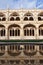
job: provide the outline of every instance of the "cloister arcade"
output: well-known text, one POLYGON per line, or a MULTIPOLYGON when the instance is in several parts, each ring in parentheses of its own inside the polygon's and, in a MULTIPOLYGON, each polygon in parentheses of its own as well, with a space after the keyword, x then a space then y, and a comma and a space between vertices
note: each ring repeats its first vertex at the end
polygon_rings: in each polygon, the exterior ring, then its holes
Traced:
POLYGON ((11 65, 37 65, 35 64, 39 65, 43 65, 43 10, 11 10, 7 9, 9 10, 0 10, 0 65, 8 65, 6 64, 11 65))
MULTIPOLYGON (((27 37, 27 39, 37 39, 35 36, 36 36, 36 34, 38 34, 38 36, 40 37, 40 36, 43 37, 43 24, 39 25, 39 27, 38 27, 38 33, 36 33, 37 32, 37 26, 32 24, 27 24, 23 26, 23 28, 20 25, 17 24, 12 24, 7 27, 7 31, 9 31, 7 32, 7 36, 9 40, 14 38, 14 39, 18 39, 18 38, 21 39, 21 37, 23 36, 25 40, 25 37, 27 37), (24 33, 21 35, 21 33, 24 33), (22 31, 24 31, 22 32, 22 31), (16 37, 16 38, 15 38, 16 37), (29 37, 30 37, 30 38, 29 37)), ((4 39, 5 40, 6 37, 6 27, 4 25, 0 24, 0 38, 2 40, 4 39)), ((39 39, 42 39, 42 38, 39 38, 39 39)))

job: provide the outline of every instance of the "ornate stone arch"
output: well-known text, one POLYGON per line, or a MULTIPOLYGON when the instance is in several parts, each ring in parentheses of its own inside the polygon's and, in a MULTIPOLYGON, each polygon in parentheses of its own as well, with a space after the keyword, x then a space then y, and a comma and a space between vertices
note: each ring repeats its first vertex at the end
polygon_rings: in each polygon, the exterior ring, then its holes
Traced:
POLYGON ((42 35, 43 37, 43 24, 39 25, 39 36, 42 35))
POLYGON ((20 18, 18 13, 16 12, 14 12, 10 14, 10 21, 15 21, 13 20, 20 21, 20 18))
POLYGON ((24 21, 31 20, 29 21, 33 21, 33 14, 29 12, 28 12, 24 14, 24 21))
POLYGON ((6 17, 4 13, 0 12, 0 21, 6 21, 6 17))
POLYGON ((13 24, 8 27, 8 32, 10 30, 9 34, 10 32, 10 36, 17 36, 18 35, 19 37, 20 33, 20 29, 21 27, 20 26, 16 24, 13 24), (18 31, 18 32, 17 33, 17 31, 18 31))
POLYGON ((36 27, 35 26, 31 24, 28 24, 23 27, 24 31, 24 35, 27 36, 34 36, 36 27))
POLYGON ((40 12, 38 15, 38 21, 42 21, 43 19, 43 12, 40 12))

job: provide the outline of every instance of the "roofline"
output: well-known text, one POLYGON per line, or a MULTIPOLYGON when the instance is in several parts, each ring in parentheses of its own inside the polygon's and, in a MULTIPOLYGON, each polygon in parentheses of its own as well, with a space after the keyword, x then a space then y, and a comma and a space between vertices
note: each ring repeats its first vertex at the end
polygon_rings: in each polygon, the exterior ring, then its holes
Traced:
POLYGON ((9 11, 7 10, 12 11, 29 11, 27 10, 32 11, 30 10, 35 11, 43 11, 43 9, 36 9, 38 8, 34 9, 36 8, 32 9, 22 9, 24 8, 16 9, 11 9, 7 8, 9 9, 0 9, 0 11, 9 11))

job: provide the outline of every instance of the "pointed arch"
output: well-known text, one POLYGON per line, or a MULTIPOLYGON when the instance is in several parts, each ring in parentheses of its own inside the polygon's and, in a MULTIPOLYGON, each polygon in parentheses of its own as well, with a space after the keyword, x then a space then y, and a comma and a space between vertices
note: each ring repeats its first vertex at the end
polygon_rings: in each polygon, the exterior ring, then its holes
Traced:
POLYGON ((33 14, 29 12, 28 12, 23 15, 25 16, 32 16, 33 14))
POLYGON ((20 36, 20 26, 16 24, 13 24, 8 27, 9 35, 12 36, 20 36))
POLYGON ((4 13, 0 12, 0 21, 6 21, 6 17, 4 13))
POLYGON ((24 13, 24 21, 29 21, 27 20, 32 21, 35 20, 33 18, 33 14, 29 12, 28 11, 25 15, 24 13))
POLYGON ((39 26, 39 36, 43 36, 43 24, 42 24, 40 25, 39 26))
POLYGON ((40 12, 38 15, 38 21, 42 21, 43 19, 43 12, 40 12))
POLYGON ((10 14, 10 21, 20 21, 20 18, 18 13, 16 12, 12 12, 14 13, 10 14))
POLYGON ((24 31, 24 36, 34 36, 35 34, 35 32, 34 32, 36 28, 35 26, 31 24, 28 24, 23 27, 24 31))
POLYGON ((20 15, 16 12, 14 12, 9 15, 11 16, 18 16, 20 15))
POLYGON ((36 28, 35 25, 31 24, 26 24, 26 26, 25 24, 23 28, 28 27, 32 27, 36 28))
POLYGON ((0 25, 0 36, 5 36, 5 26, 1 24, 0 25))

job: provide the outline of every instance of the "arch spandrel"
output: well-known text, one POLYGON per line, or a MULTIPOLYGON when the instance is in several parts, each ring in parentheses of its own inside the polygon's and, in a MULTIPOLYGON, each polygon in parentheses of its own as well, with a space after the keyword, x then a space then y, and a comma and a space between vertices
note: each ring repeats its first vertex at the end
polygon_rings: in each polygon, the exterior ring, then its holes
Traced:
POLYGON ((20 29, 20 26, 16 24, 11 24, 13 25, 9 25, 8 29, 12 27, 19 27, 20 29))
POLYGON ((1 12, 0 13, 0 17, 6 16, 5 15, 5 14, 1 12))
POLYGON ((39 29, 41 27, 43 27, 43 24, 39 25, 39 29))
POLYGON ((25 24, 23 28, 29 27, 33 27, 36 28, 35 25, 31 24, 27 24, 26 26, 25 24))
POLYGON ((5 29, 5 26, 1 24, 0 23, 0 27, 4 27, 5 29))
POLYGON ((41 12, 37 15, 39 16, 43 16, 43 12, 41 12))
POLYGON ((32 16, 33 14, 29 12, 28 12, 23 15, 25 16, 32 16))
POLYGON ((16 12, 14 12, 9 15, 11 16, 18 16, 20 15, 16 12))

